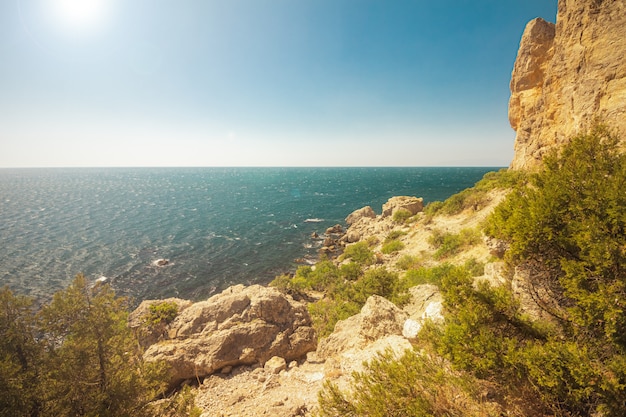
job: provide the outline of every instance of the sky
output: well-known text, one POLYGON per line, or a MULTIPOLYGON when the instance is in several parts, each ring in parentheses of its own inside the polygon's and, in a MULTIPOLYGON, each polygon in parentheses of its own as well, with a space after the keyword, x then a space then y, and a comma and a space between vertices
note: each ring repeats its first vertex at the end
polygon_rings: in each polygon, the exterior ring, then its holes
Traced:
POLYGON ((508 166, 513 156, 514 133, 508 122, 509 81, 525 23, 537 16, 555 22, 557 0, 39 0, 0 0, 0 167, 231 166, 508 166))

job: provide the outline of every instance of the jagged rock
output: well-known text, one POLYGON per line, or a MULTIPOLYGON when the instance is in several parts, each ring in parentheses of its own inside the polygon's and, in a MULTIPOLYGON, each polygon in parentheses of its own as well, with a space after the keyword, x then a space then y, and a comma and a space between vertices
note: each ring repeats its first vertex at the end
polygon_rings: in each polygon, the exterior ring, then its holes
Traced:
POLYGON ((362 236, 360 232, 356 230, 349 230, 346 234, 343 239, 346 243, 355 243, 360 241, 362 236))
POLYGON ((413 215, 423 211, 423 198, 404 196, 391 197, 383 206, 382 209, 382 219, 393 215, 397 210, 402 209, 409 211, 413 215))
POLYGON ((316 338, 306 306, 273 288, 256 285, 250 286, 237 285, 228 289, 206 301, 196 303, 185 309, 169 326, 169 340, 151 345, 144 354, 145 359, 149 361, 163 360, 171 366, 172 372, 170 383, 173 386, 186 379, 203 377, 218 371, 228 366, 263 364, 273 356, 279 356, 289 361, 300 358, 316 348, 316 338))
POLYGON ((343 228, 341 225, 337 224, 333 226, 326 229, 325 234, 327 235, 338 234, 342 234, 343 232, 343 228))
MULTIPOLYGON (((515 169, 535 168, 549 150, 563 145, 573 136, 589 128, 596 119, 626 134, 626 3, 622 1, 582 0, 559 0, 556 26, 539 18, 530 22, 523 33, 516 62, 512 73, 509 117, 511 125, 516 132, 515 153, 511 166, 515 169)), ((626 146, 626 135, 622 137, 626 146)))
POLYGON ((402 335, 403 323, 409 315, 381 296, 374 295, 367 300, 360 313, 345 320, 339 321, 335 326, 333 333, 321 341, 316 354, 321 358, 328 358, 339 354, 350 349, 359 349, 372 342, 390 335, 402 335))
POLYGON ((356 223, 360 220, 364 218, 369 219, 375 219, 376 215, 374 211, 371 206, 367 206, 360 209, 358 209, 351 213, 345 220, 348 225, 351 225, 356 223))

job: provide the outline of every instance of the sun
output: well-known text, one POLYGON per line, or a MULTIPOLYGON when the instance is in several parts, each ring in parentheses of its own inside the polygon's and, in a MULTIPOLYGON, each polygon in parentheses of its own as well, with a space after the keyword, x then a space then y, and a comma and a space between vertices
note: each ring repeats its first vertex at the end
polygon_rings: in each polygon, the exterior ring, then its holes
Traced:
POLYGON ((48 0, 48 4, 52 12, 56 21, 69 29, 94 29, 104 23, 108 16, 112 0, 48 0))

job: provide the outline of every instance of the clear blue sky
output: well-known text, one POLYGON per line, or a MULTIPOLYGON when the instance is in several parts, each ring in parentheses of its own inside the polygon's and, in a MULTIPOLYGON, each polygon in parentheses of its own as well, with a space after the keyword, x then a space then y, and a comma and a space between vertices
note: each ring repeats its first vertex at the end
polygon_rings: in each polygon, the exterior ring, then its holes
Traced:
POLYGON ((510 76, 524 24, 538 16, 554 22, 558 0, 91 0, 0 0, 0 167, 65 166, 503 166, 512 159, 514 134, 507 121, 510 76))

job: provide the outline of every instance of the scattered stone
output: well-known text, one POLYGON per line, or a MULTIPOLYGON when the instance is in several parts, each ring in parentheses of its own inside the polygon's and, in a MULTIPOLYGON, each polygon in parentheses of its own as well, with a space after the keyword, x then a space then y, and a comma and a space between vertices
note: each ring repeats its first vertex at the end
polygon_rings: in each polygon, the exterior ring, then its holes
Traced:
POLYGON ((287 369, 287 365, 285 359, 281 357, 274 356, 265 363, 264 368, 266 371, 272 374, 278 374, 282 371, 287 369))

